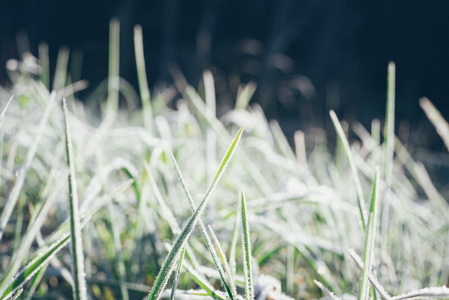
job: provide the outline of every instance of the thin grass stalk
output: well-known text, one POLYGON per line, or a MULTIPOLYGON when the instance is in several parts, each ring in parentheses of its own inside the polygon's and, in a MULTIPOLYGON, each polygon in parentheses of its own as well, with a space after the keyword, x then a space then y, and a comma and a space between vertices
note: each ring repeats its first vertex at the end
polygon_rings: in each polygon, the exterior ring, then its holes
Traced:
POLYGON ((245 197, 242 191, 241 198, 241 209, 242 215, 241 213, 242 221, 242 242, 243 256, 244 266, 245 288, 245 300, 254 300, 254 288, 251 259, 252 257, 251 245, 249 227, 245 197))
POLYGON ((375 243, 375 234, 377 223, 377 210, 379 194, 379 186, 380 182, 379 173, 378 169, 376 167, 375 177, 372 190, 370 211, 369 215, 367 232, 366 233, 365 247, 364 256, 364 266, 362 272, 361 280, 360 284, 359 297, 360 300, 369 300, 369 281, 368 276, 371 272, 372 265, 373 259, 373 254, 375 243))
POLYGON ((249 83, 243 86, 239 86, 238 92, 237 93, 237 97, 235 106, 235 110, 243 110, 247 108, 250 101, 256 90, 256 84, 253 82, 249 82, 249 83))
POLYGON ((9 105, 12 101, 14 97, 14 95, 12 95, 6 104, 1 114, 0 115, 0 127, 1 129, 1 125, 3 121, 4 117, 6 113, 6 111, 9 105))
POLYGON ((238 201, 233 230, 230 248, 229 262, 231 273, 234 279, 236 272, 236 251, 239 234, 240 215, 241 209, 240 210, 241 203, 242 202, 238 201))
POLYGON ((212 298, 222 300, 228 299, 220 291, 216 291, 212 285, 200 274, 187 264, 183 264, 184 269, 188 272, 191 277, 199 286, 205 290, 207 294, 211 296, 212 298))
MULTIPOLYGON (((392 297, 385 291, 384 287, 383 287, 372 273, 368 273, 368 278, 372 285, 376 290, 378 292, 382 299, 389 299, 392 297)), ((355 262, 357 266, 360 270, 363 270, 364 266, 364 264, 361 259, 356 253, 353 249, 349 249, 348 252, 351 257, 355 262)))
POLYGON ((202 201, 195 212, 190 218, 175 242, 166 259, 155 281, 152 289, 149 294, 148 299, 150 300, 159 298, 166 285, 177 259, 180 255, 185 244, 197 223, 209 200, 213 191, 224 172, 233 154, 240 139, 243 130, 243 126, 239 131, 225 155, 219 168, 202 201))
MULTIPOLYGON (((386 120, 384 132, 384 143, 383 156, 382 173, 381 177, 384 181, 383 192, 382 227, 382 240, 386 242, 389 229, 390 216, 390 201, 392 177, 394 160, 394 150, 395 138, 394 133, 395 111, 395 76, 396 70, 394 62, 389 62, 388 66, 387 85, 387 97, 386 120)), ((383 243, 384 247, 386 247, 388 243, 383 243)))
POLYGON ((384 133, 384 150, 383 163, 382 178, 385 183, 385 190, 389 189, 391 185, 392 177, 393 164, 394 144, 394 138, 395 106, 395 66, 394 62, 390 62, 388 66, 388 75, 387 100, 386 121, 384 133))
MULTIPOLYGON (((208 249, 212 257, 214 264, 216 268, 219 273, 226 290, 231 298, 233 297, 233 293, 232 284, 227 278, 224 270, 219 262, 219 259, 212 242, 210 237, 206 229, 202 220, 199 220, 198 224, 201 233, 205 241, 207 249, 208 249)), ((189 191, 188 190, 180 170, 175 158, 173 154, 170 153, 173 162, 177 173, 178 174, 178 178, 187 197, 188 202, 193 213, 196 209, 196 205, 194 203, 189 191)))
POLYGON ((134 27, 134 42, 136 62, 137 71, 140 93, 142 104, 143 122, 145 127, 149 132, 154 133, 154 119, 152 110, 151 97, 150 90, 149 90, 146 72, 145 63, 142 28, 139 24, 134 27))
POLYGON ((53 90, 58 91, 58 92, 64 88, 66 82, 67 76, 67 69, 69 58, 69 50, 64 47, 59 50, 58 54, 56 67, 54 80, 53 83, 53 90))
POLYGON ((210 225, 208 226, 211 237, 212 235, 212 240, 220 257, 222 264, 223 269, 226 275, 227 282, 229 286, 231 293, 229 294, 230 298, 231 299, 235 299, 237 298, 236 287, 235 288, 233 277, 225 254, 221 247, 219 242, 214 232, 213 231, 211 226, 210 225))
POLYGON ((38 47, 39 65, 40 65, 39 72, 39 78, 40 80, 49 91, 50 89, 50 74, 49 57, 49 53, 48 44, 46 43, 39 43, 38 47))
POLYGON ((116 115, 118 111, 119 105, 119 76, 120 36, 120 24, 117 19, 113 19, 110 21, 109 44, 109 58, 108 91, 107 102, 105 106, 105 115, 109 114, 116 115))
POLYGON ((423 97, 418 101, 421 107, 443 141, 447 149, 449 150, 449 125, 438 110, 432 103, 428 98, 423 97))
POLYGON ((178 283, 180 278, 182 266, 183 266, 183 261, 186 249, 186 248, 185 244, 179 260, 177 271, 176 271, 170 296, 170 299, 173 300, 175 299, 175 296, 177 288, 178 283))
POLYGON ((313 280, 316 285, 326 294, 328 295, 330 299, 335 300, 340 300, 339 298, 334 295, 334 293, 327 288, 320 282, 316 280, 313 280))
POLYGON ((50 245, 46 251, 39 252, 41 254, 27 264, 14 278, 8 285, 6 289, 0 292, 0 298, 3 300, 9 299, 15 292, 22 288, 23 285, 29 280, 44 266, 49 262, 51 258, 63 248, 70 240, 70 235, 67 234, 62 238, 51 245, 50 245))
POLYGON ((70 123, 68 117, 68 113, 66 100, 63 98, 63 107, 65 123, 66 143, 67 162, 69 169, 69 202, 70 224, 72 260, 72 275, 74 279, 73 296, 75 300, 87 300, 87 294, 84 267, 84 258, 82 240, 81 228, 78 199, 77 187, 73 154, 73 147, 71 138, 70 123))
POLYGON ((334 126, 337 132, 337 134, 342 145, 350 168, 353 175, 354 181, 356 187, 358 198, 358 203, 359 211, 361 219, 362 226, 364 233, 366 230, 366 207, 365 203, 362 189, 356 165, 355 164, 354 158, 347 139, 345 135, 342 127, 334 111, 332 109, 330 112, 330 116, 332 120, 334 126))
POLYGON ((32 144, 27 153, 26 159, 24 164, 21 168, 18 173, 19 174, 11 191, 9 195, 0 217, 0 241, 2 240, 3 234, 10 217, 13 211, 15 205, 19 197, 22 188, 25 181, 26 175, 30 167, 37 150, 37 148, 44 132, 48 119, 56 101, 56 94, 52 93, 48 102, 47 106, 39 124, 36 136, 32 144))
POLYGON ((24 289, 19 289, 16 293, 12 298, 11 300, 16 300, 20 298, 18 297, 22 294, 23 290, 24 289))

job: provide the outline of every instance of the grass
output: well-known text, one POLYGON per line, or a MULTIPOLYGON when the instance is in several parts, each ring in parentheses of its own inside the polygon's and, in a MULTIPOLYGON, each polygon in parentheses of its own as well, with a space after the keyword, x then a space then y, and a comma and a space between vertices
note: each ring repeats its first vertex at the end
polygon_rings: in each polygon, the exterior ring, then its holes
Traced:
MULTIPOLYGON (((295 133, 295 151, 276 122, 268 122, 258 106, 248 106, 255 89, 253 84, 242 85, 235 97, 237 107, 218 119, 213 74, 207 70, 199 89, 189 86, 180 73, 174 70, 175 86, 149 92, 144 65, 142 29, 135 27, 136 60, 141 104, 137 103, 126 82, 119 77, 118 60, 119 23, 111 24, 110 67, 107 85, 97 90, 84 104, 76 99, 76 91, 85 87, 85 82, 72 82, 68 67, 70 54, 67 49, 61 49, 51 90, 46 45, 39 46, 39 68, 9 70, 13 87, 0 89, 0 177, 0 299, 59 299, 64 298, 91 299, 316 299, 326 296, 332 299, 344 299, 351 296, 363 299, 384 299, 449 298, 449 290, 444 287, 449 277, 449 208, 443 193, 438 191, 422 163, 414 160, 410 148, 405 147, 394 134, 394 63, 389 65, 385 132, 381 136, 381 122, 374 119, 371 133, 361 125, 341 123, 334 112, 330 113, 339 142, 335 147, 326 139, 326 133, 319 129, 295 133), (120 109, 122 102, 127 103, 128 110, 120 109), (357 136, 351 140, 346 137, 351 132, 357 136)), ((447 123, 427 98, 419 102, 443 140, 447 143, 447 123)))

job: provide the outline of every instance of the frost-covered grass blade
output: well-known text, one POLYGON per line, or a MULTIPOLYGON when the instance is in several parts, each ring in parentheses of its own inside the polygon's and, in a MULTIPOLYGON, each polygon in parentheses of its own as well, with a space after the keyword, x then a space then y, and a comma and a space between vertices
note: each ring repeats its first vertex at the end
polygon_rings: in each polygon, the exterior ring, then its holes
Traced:
POLYGON ((176 240, 165 261, 155 281, 152 289, 149 294, 148 299, 150 300, 155 299, 159 299, 159 297, 166 285, 169 277, 177 260, 180 255, 185 244, 198 221, 207 204, 212 192, 215 188, 224 172, 234 152, 243 131, 243 126, 239 131, 237 135, 226 153, 218 170, 202 201, 181 232, 179 236, 176 240))

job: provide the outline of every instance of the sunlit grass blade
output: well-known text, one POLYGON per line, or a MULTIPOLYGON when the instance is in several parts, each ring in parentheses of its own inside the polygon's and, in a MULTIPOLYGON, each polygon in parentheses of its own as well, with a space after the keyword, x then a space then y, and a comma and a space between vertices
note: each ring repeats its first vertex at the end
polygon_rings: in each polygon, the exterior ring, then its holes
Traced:
POLYGON ((367 229, 366 234, 365 246, 364 257, 364 267, 363 267, 360 285, 359 298, 361 300, 369 300, 369 287, 368 276, 371 272, 372 265, 373 259, 373 253, 375 242, 375 234, 377 223, 377 210, 379 194, 379 188, 380 182, 379 177, 379 173, 378 169, 376 169, 371 198, 371 203, 367 229))
POLYGON ((66 234, 64 237, 51 245, 50 245, 46 251, 40 251, 41 254, 31 261, 14 277, 13 281, 9 283, 8 287, 6 289, 3 293, 1 299, 8 299, 18 290, 46 264, 48 263, 50 259, 66 245, 70 240, 70 235, 66 234))
POLYGON ((119 102, 119 66, 120 44, 120 22, 116 19, 112 19, 110 22, 109 45, 109 62, 108 85, 108 92, 107 101, 105 105, 105 109, 104 114, 110 114, 114 115, 118 112, 119 102))
POLYGON ((66 100, 63 98, 63 107, 65 123, 66 144, 67 162, 69 169, 69 204, 70 222, 71 240, 72 262, 72 275, 74 279, 73 296, 75 300, 87 300, 87 294, 84 267, 84 257, 82 241, 81 228, 79 210, 79 204, 76 179, 75 174, 75 170, 73 154, 73 147, 71 137, 71 132, 66 100))
POLYGON ((432 103, 429 99, 424 97, 419 100, 419 103, 424 112, 435 128, 437 132, 443 141, 447 149, 449 150, 449 125, 438 110, 432 103))
POLYGON ((39 124, 39 126, 34 140, 32 144, 27 153, 26 159, 24 164, 18 172, 18 176, 12 189, 7 199, 4 207, 0 217, 0 241, 1 241, 7 224, 12 213, 15 205, 18 199, 24 183, 26 176, 36 152, 41 139, 45 131, 45 127, 48 121, 51 112, 56 102, 56 94, 52 93, 48 102, 47 106, 39 124))
POLYGON ((242 223, 242 242, 243 256, 244 266, 245 288, 245 300, 254 300, 254 284, 252 270, 252 266, 251 262, 252 256, 250 236, 248 218, 246 204, 244 193, 242 191, 241 198, 241 207, 242 215, 241 213, 242 223))
POLYGON ((178 267, 174 277, 173 284, 170 296, 170 299, 173 300, 175 299, 175 296, 177 288, 178 283, 180 278, 181 270, 183 265, 183 261, 186 249, 185 245, 184 247, 181 254, 181 255, 179 259, 178 267))
POLYGON ((358 204, 361 220, 362 225, 364 232, 366 229, 366 207, 364 199, 363 192, 356 165, 355 164, 354 158, 347 139, 345 135, 342 127, 334 111, 330 110, 330 116, 340 141, 342 145, 350 168, 353 175, 354 181, 356 187, 358 198, 358 204))
POLYGON ((146 129, 153 133, 154 128, 153 111, 152 113, 151 95, 148 86, 145 64, 144 51, 143 45, 142 28, 139 24, 134 27, 134 43, 135 51, 136 63, 140 93, 142 105, 143 122, 146 129))
POLYGON ((201 215, 205 208, 213 190, 214 190, 225 170, 234 152, 243 131, 243 126, 239 131, 225 155, 221 164, 217 172, 202 201, 194 213, 190 218, 175 242, 166 259, 155 281, 152 289, 149 294, 148 298, 149 300, 158 299, 165 287, 178 257, 179 257, 185 244, 194 228, 198 222, 201 215))
MULTIPOLYGON (((207 247, 212 257, 215 266, 229 295, 232 298, 233 294, 231 285, 226 278, 225 272, 220 264, 218 256, 213 245, 210 237, 201 219, 200 221, 199 219, 198 224, 201 233, 205 241, 207 247)), ((174 156, 171 152, 170 154, 173 162, 178 176, 178 178, 185 193, 190 207, 193 213, 196 209, 196 205, 194 203, 189 191, 188 190, 181 172, 174 156)))
POLYGON ((320 282, 316 280, 314 280, 314 282, 322 291, 328 295, 330 299, 335 300, 339 300, 339 298, 335 296, 333 292, 328 289, 320 282))
POLYGON ((1 125, 5 115, 7 109, 12 100, 13 100, 14 96, 15 95, 12 95, 6 104, 1 114, 0 115, 0 127, 1 129, 1 125))
POLYGON ((224 271, 226 275, 226 280, 231 292, 229 295, 231 299, 236 299, 237 296, 232 274, 225 254, 221 247, 219 242, 213 231, 211 226, 209 224, 209 230, 211 237, 212 235, 212 240, 216 248, 221 260, 224 271))

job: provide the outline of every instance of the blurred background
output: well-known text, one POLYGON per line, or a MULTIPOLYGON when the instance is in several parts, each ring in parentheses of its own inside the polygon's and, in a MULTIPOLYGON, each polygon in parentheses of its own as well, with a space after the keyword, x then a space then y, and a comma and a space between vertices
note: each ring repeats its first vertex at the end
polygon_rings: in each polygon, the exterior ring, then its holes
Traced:
POLYGON ((260 104, 269 118, 277 118, 288 134, 304 126, 324 126, 328 119, 328 109, 334 109, 341 118, 349 121, 358 120, 368 127, 373 118, 383 118, 385 109, 387 64, 392 59, 397 65, 397 119, 407 126, 418 126, 425 117, 418 104, 419 97, 426 96, 440 109, 444 116, 449 117, 448 97, 449 93, 449 1, 391 1, 313 0, 309 1, 289 0, 167 0, 163 1, 145 0, 82 0, 76 1, 32 0, 3 1, 0 5, 0 84, 8 85, 8 78, 4 66, 8 58, 17 58, 27 47, 37 57, 39 43, 48 43, 53 72, 58 50, 63 45, 71 49, 72 68, 77 70, 78 79, 87 79, 90 84, 87 94, 107 77, 109 25, 110 18, 118 18, 121 25, 121 55, 120 75, 137 87, 133 43, 133 26, 139 23, 143 29, 146 60, 150 86, 168 86, 173 81, 168 66, 178 66, 191 85, 198 86, 204 69, 212 70, 216 79, 218 97, 222 110, 232 106, 238 84, 255 81, 258 88, 252 101, 260 104))

